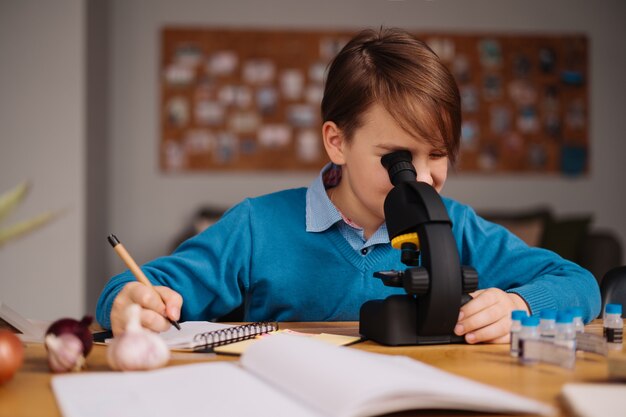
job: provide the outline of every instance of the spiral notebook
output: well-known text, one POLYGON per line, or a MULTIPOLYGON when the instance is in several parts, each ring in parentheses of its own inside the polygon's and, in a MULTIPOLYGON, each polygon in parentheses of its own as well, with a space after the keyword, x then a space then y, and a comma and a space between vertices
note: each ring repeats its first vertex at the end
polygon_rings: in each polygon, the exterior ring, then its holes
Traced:
POLYGON ((277 331, 279 327, 277 322, 257 322, 239 325, 230 325, 226 324, 201 321, 190 321, 181 323, 181 331, 171 328, 167 331, 160 334, 170 349, 178 350, 211 351, 216 347, 251 339, 264 334, 277 331))

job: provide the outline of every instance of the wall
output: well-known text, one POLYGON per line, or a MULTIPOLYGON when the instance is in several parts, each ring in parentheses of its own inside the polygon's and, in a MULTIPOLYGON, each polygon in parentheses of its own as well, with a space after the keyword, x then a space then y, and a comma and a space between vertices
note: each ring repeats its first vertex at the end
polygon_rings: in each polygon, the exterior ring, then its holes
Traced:
POLYGON ((85 213, 84 192, 86 178, 84 162, 84 53, 84 2, 71 0, 54 2, 3 0, 0 4, 0 193, 29 178, 33 186, 27 199, 1 227, 23 220, 47 210, 63 210, 61 217, 38 231, 0 247, 0 299, 27 317, 46 319, 70 315, 75 317, 84 312, 85 261, 84 236, 85 213))
POLYGON ((108 177, 110 165, 108 155, 109 143, 108 96, 110 87, 109 80, 109 6, 107 2, 96 0, 87 0, 86 21, 87 25, 86 42, 86 85, 87 89, 86 122, 86 152, 85 156, 87 181, 85 190, 86 208, 88 215, 85 233, 86 266, 85 275, 85 283, 86 311, 95 312, 95 302, 108 276, 108 269, 106 253, 111 250, 105 238, 108 234, 108 208, 107 204, 109 197, 108 177))
MULTIPOLYGON (((163 175, 158 170, 159 119, 158 102, 159 29, 165 25, 190 25, 301 28, 355 28, 384 25, 420 30, 462 31, 583 32, 589 34, 591 47, 591 173, 587 178, 575 179, 539 175, 507 176, 470 175, 450 178, 443 192, 478 208, 518 208, 547 203, 559 213, 594 212, 596 226, 615 229, 626 244, 626 197, 616 189, 617 179, 626 177, 626 165, 622 164, 621 157, 626 154, 626 141, 620 139, 626 128, 626 119, 621 115, 626 91, 626 83, 617 80, 626 72, 626 53, 621 42, 626 36, 626 5, 618 0, 599 3, 583 1, 467 1, 459 0, 422 1, 282 1, 160 1, 114 1, 111 25, 113 60, 113 91, 110 108, 112 113, 111 158, 114 162, 111 177, 110 223, 141 263, 166 252, 170 241, 199 204, 206 203, 229 206, 248 196, 261 194, 284 188, 307 185, 315 174, 286 175, 267 173, 253 175, 212 173, 207 174, 163 175)), ((123 267, 111 256, 112 273, 123 267)))
POLYGON ((315 174, 282 175, 278 173, 162 175, 157 167, 159 30, 163 25, 174 24, 269 28, 355 28, 384 25, 420 30, 463 31, 586 32, 591 40, 591 175, 581 179, 526 175, 521 177, 476 175, 450 178, 444 193, 479 208, 519 208, 547 202, 559 213, 594 212, 596 226, 615 229, 626 244, 626 199, 620 187, 626 175, 626 143, 621 136, 626 129, 622 98, 626 96, 626 51, 620 41, 626 37, 626 3, 620 0, 597 2, 562 0, 477 0, 393 1, 371 0, 298 0, 176 0, 58 0, 51 2, 28 0, 1 0, 0 11, 0 192, 29 177, 35 186, 26 202, 9 220, 16 221, 49 209, 65 209, 61 218, 37 232, 0 248, 0 299, 32 318, 52 318, 64 315, 76 316, 92 310, 98 290, 110 275, 123 268, 104 240, 107 233, 116 232, 140 263, 166 252, 170 242, 199 204, 232 205, 245 197, 308 184, 315 174))

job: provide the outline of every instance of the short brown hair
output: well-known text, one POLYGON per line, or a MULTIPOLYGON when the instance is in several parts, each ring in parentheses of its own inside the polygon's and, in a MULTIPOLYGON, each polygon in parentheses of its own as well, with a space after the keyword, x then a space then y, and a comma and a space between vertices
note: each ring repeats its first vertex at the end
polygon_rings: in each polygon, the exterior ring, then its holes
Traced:
POLYGON ((444 148, 453 163, 458 153, 461 124, 461 111, 459 91, 453 76, 428 46, 405 31, 394 28, 382 28, 378 30, 367 29, 361 32, 349 41, 332 61, 328 71, 321 108, 323 121, 333 121, 343 132, 347 140, 351 140, 355 131, 362 125, 362 116, 375 103, 381 104, 405 131, 418 134, 438 148, 444 148))

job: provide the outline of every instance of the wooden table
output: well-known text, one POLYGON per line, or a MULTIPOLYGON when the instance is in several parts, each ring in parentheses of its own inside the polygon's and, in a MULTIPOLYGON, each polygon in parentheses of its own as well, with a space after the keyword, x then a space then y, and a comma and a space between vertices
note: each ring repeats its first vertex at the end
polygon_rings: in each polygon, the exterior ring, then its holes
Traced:
MULTIPOLYGON (((366 340, 349 348, 394 355, 405 355, 453 373, 557 406, 561 411, 562 417, 570 415, 560 402, 558 396, 563 384, 570 382, 600 382, 608 380, 607 359, 601 356, 579 352, 575 369, 571 371, 546 364, 527 366, 519 365, 515 359, 510 357, 508 345, 448 345, 401 347, 386 347, 366 340)), ((51 374, 48 369, 45 350, 42 344, 27 344, 25 352, 25 363, 12 380, 0 386, 0 417, 34 417, 61 416, 50 386, 51 374)), ((337 322, 311 323, 282 323, 281 327, 311 333, 330 333, 350 335, 358 335, 358 322, 337 322)), ((88 372, 110 371, 106 361, 106 346, 95 346, 87 360, 88 372)), ((170 364, 177 365, 201 361, 236 360, 236 357, 199 355, 191 353, 175 353, 170 364)), ((393 416, 426 415, 455 416, 468 413, 438 411, 420 411, 413 413, 400 413, 393 416)), ((601 333, 601 323, 597 321, 586 327, 588 332, 601 333)), ((470 413, 475 416, 480 414, 470 413)))

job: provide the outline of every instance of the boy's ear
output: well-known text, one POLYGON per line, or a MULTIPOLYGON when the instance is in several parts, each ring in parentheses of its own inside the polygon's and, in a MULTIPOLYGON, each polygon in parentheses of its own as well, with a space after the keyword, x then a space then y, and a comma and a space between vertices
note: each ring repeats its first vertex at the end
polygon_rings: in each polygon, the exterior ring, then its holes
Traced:
POLYGON ((344 152, 344 148, 346 144, 343 133, 339 127, 333 121, 326 121, 322 127, 322 136, 325 149, 331 161, 337 165, 342 165, 345 163, 344 152))

